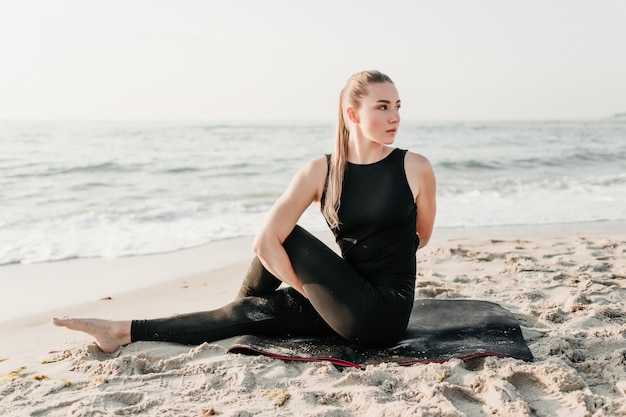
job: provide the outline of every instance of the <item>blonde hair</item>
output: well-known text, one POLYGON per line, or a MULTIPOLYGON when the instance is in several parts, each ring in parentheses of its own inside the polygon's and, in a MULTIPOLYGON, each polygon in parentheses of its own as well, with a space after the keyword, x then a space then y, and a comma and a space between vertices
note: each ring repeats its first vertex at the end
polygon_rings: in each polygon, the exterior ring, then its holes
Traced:
POLYGON ((390 77, 378 71, 373 70, 360 72, 351 76, 342 90, 339 96, 338 113, 335 140, 335 149, 331 156, 329 167, 328 181, 323 209, 322 212, 330 227, 334 229, 338 229, 340 224, 338 216, 343 181, 348 152, 349 135, 349 131, 344 119, 344 113, 346 108, 351 105, 357 109, 360 107, 362 98, 368 94, 367 86, 373 83, 393 83, 390 77))

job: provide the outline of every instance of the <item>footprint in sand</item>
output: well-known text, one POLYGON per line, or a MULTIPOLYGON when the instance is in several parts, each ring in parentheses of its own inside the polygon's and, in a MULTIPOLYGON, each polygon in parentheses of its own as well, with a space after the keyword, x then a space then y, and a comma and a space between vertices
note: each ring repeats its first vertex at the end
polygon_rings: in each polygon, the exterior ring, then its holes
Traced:
POLYGON ((475 372, 484 369, 486 358, 487 357, 481 356, 480 357, 476 357, 467 359, 464 360, 462 364, 463 368, 469 371, 475 372))
POLYGON ((469 416, 474 416, 483 415, 484 413, 483 407, 484 405, 483 401, 476 397, 472 391, 458 386, 450 385, 443 387, 442 394, 460 411, 469 416))
POLYGON ((193 370, 189 370, 192 371, 189 373, 182 373, 179 384, 178 392, 182 395, 186 397, 191 397, 197 393, 201 393, 208 389, 210 380, 203 372, 191 373, 193 370))
POLYGON ((508 378, 508 382, 513 385, 515 389, 519 394, 521 399, 527 403, 531 415, 539 417, 581 417, 586 414, 580 410, 586 410, 585 406, 578 410, 570 408, 560 393, 552 393, 548 387, 532 374, 523 372, 519 372, 512 375, 508 378))
POLYGON ((110 392, 100 395, 86 397, 72 405, 69 415, 74 410, 80 410, 97 415, 101 413, 116 414, 131 414, 140 410, 145 410, 147 405, 141 402, 144 400, 144 394, 140 392, 134 392, 121 391, 117 392, 110 392))

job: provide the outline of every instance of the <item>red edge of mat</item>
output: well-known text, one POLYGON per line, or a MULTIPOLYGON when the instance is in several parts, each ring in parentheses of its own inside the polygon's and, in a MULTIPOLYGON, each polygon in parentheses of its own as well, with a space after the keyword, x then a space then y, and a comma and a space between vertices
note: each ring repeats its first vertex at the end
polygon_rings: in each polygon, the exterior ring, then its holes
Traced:
MULTIPOLYGON (((290 361, 315 362, 329 362, 335 365, 345 367, 351 367, 361 369, 365 369, 366 365, 360 365, 352 362, 334 358, 298 357, 275 354, 240 345, 232 345, 227 351, 227 353, 233 353, 246 354, 242 352, 231 352, 234 350, 241 350, 275 359, 290 361)), ((441 363, 445 363, 452 359, 456 359, 467 360, 475 358, 492 356, 500 358, 505 358, 510 356, 488 352, 479 353, 445 360, 420 360, 404 362, 395 362, 401 366, 410 366, 418 364, 441 363)))

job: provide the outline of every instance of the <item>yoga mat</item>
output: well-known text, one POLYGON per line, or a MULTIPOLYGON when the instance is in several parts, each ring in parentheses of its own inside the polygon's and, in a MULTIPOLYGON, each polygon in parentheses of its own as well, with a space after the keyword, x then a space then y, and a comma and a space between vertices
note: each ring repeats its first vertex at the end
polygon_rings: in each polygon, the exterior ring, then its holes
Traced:
POLYGON ((329 361, 338 366, 363 368, 368 365, 384 362, 394 362, 405 366, 421 363, 444 362, 454 358, 465 359, 484 356, 510 357, 532 362, 533 357, 523 337, 519 324, 511 312, 495 303, 485 301, 457 299, 451 300, 427 299, 417 299, 414 305, 405 337, 394 346, 386 348, 376 348, 350 343, 337 336, 323 337, 275 337, 252 335, 245 335, 238 338, 227 352, 254 355, 262 355, 285 360, 312 361, 329 361))

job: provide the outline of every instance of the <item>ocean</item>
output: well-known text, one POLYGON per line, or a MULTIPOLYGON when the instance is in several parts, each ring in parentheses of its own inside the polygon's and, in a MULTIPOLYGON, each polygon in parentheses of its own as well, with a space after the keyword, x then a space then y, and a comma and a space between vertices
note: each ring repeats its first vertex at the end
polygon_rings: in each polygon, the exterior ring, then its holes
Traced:
MULTIPOLYGON (((176 251, 226 239, 253 235, 260 226, 268 209, 288 184, 295 171, 307 161, 332 150, 334 123, 233 123, 145 121, 1 121, 0 126, 0 265, 46 262, 77 258, 109 258, 176 251)), ((402 122, 395 145, 429 157, 438 181, 438 211, 435 228, 460 227, 530 225, 626 220, 626 120, 611 119, 566 121, 402 122)), ((315 232, 327 228, 317 206, 306 211, 300 223, 315 232)))

